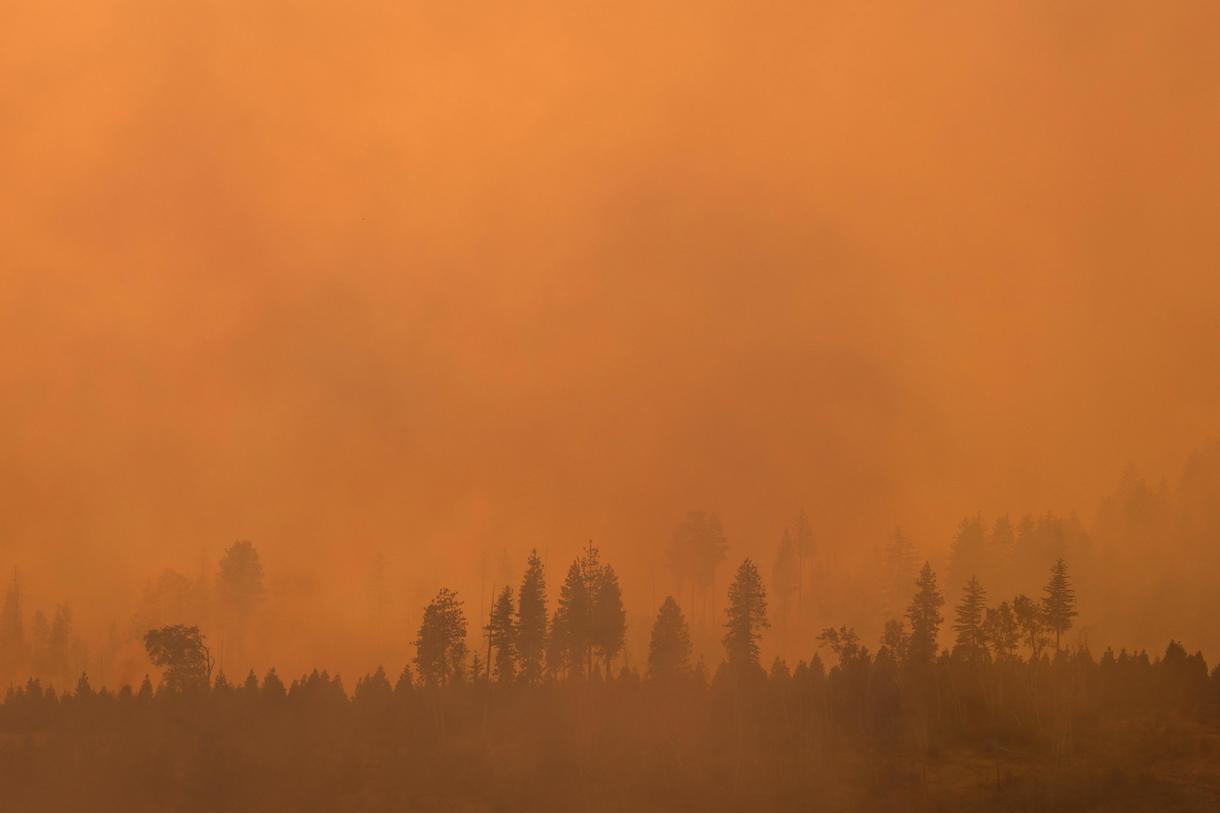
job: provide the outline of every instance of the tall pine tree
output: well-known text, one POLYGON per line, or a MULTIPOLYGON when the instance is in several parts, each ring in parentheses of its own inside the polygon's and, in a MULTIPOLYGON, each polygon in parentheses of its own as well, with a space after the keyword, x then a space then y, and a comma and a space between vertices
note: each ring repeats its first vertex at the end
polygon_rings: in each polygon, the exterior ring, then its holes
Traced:
POLYGON ((415 660, 421 678, 425 686, 438 687, 461 681, 465 666, 467 624, 461 602, 455 593, 448 589, 442 589, 426 608, 415 644, 417 652, 415 660))
POLYGON ((504 686, 512 682, 515 676, 516 644, 516 632, 513 620, 514 611, 512 589, 506 585, 501 591, 493 605, 485 631, 488 636, 489 645, 495 652, 492 665, 496 682, 504 686))
POLYGON ((592 643, 604 666, 604 673, 607 680, 611 675, 611 663, 623 648, 625 642, 626 626, 626 614, 623 606, 621 590, 615 571, 609 564, 604 564, 595 576, 592 606, 593 616, 592 643))
POLYGON ((907 617, 911 625, 911 632, 907 645, 907 663, 916 666, 926 666, 932 664, 937 654, 939 628, 943 620, 940 610, 945 601, 937 586, 936 575, 926 561, 916 581, 917 591, 907 612, 907 617))
POLYGON ((728 665, 743 670, 750 667, 759 667, 760 642, 763 630, 769 627, 766 594, 760 575, 754 563, 747 557, 739 567, 729 591, 729 603, 725 625, 726 631, 723 639, 728 665))
POLYGON ((659 611, 651 632, 648 659, 648 679, 658 683, 671 683, 689 674, 692 649, 689 628, 680 608, 672 596, 667 596, 659 611))
POLYGON ((1055 632, 1056 653, 1060 650, 1062 634, 1073 626, 1073 620, 1077 615, 1075 594, 1067 574, 1067 567, 1064 559, 1059 557, 1052 569, 1042 602, 1042 615, 1046 626, 1055 632))
POLYGON ((535 550, 531 550, 518 596, 516 628, 516 647, 521 681, 534 686, 541 681, 544 669, 544 655, 547 639, 547 619, 545 574, 542 562, 535 550))
POLYGON ((977 577, 972 575, 963 589, 962 598, 955 611, 955 622, 953 627, 956 633, 954 654, 969 663, 977 663, 985 659, 987 652, 983 627, 987 608, 985 602, 986 592, 979 583, 977 577))

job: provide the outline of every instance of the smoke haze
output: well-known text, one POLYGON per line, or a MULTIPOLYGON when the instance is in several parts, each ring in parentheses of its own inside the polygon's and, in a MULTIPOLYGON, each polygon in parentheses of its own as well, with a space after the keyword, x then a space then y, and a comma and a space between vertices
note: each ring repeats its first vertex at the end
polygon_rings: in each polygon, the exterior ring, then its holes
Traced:
MULTIPOLYGON (((883 18, 856 3, 579 4, 134 2, 45 0, 0 9, 0 412, 0 568, 20 567, 31 607, 71 602, 87 638, 128 620, 140 588, 164 569, 209 573, 234 539, 253 540, 268 574, 268 659, 362 670, 398 651, 405 663, 420 608, 442 584, 460 589, 474 618, 496 580, 517 580, 530 547, 545 555, 552 590, 578 548, 591 538, 622 573, 632 652, 671 583, 661 552, 687 509, 712 509, 724 520, 732 563, 749 554, 769 565, 783 528, 803 506, 822 550, 847 568, 864 567, 898 524, 937 562, 963 516, 1076 511, 1087 526, 1128 467, 1174 485, 1190 453, 1216 437, 1220 412, 1220 248, 1214 224, 1220 176, 1220 8, 1212 3, 902 3, 883 18), (365 594, 377 554, 385 557, 393 621, 370 632, 365 594)), ((1165 619, 1165 628, 1199 633, 1192 619, 1165 619)))

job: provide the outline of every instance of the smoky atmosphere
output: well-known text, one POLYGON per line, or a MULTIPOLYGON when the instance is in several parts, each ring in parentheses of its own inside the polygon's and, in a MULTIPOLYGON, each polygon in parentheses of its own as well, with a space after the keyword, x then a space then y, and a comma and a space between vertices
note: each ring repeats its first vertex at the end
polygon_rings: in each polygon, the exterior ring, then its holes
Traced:
POLYGON ((1220 199, 1220 6, 1210 2, 786 2, 558 3, 18 0, 0 6, 0 811, 544 810, 1203 811, 1220 808, 1220 199))

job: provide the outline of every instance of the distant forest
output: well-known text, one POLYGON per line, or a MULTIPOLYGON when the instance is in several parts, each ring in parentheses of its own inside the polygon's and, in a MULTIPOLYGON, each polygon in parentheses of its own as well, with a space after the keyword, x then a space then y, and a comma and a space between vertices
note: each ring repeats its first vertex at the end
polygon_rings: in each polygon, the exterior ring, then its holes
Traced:
MULTIPOLYGON (((469 651, 469 620, 462 601, 448 588, 439 591, 420 617, 413 662, 396 676, 379 669, 348 686, 321 670, 287 680, 274 670, 235 681, 216 669, 209 642, 197 627, 178 624, 147 630, 142 641, 160 677, 111 690, 81 674, 72 690, 59 692, 34 678, 8 689, 0 713, 0 786, 18 809, 233 810, 488 809, 877 809, 1211 809, 1220 799, 1214 768, 1220 753, 1220 673, 1173 641, 1158 656, 1063 645, 1080 611, 1069 565, 1062 557, 1048 570, 1042 594, 994 601, 976 575, 948 602, 929 563, 913 579, 903 614, 889 621, 875 652, 848 626, 822 630, 809 660, 760 662, 760 642, 771 626, 771 601, 757 566, 747 558, 735 569, 722 619, 722 658, 712 671, 694 655, 687 618, 671 596, 657 610, 642 671, 620 661, 627 622, 616 573, 591 543, 565 572, 549 615, 548 573, 534 552, 516 589, 503 587, 484 620, 487 650, 469 651)), ((237 606, 259 594, 257 552, 238 542, 223 560, 237 606)), ((4 619, 11 628, 12 590, 4 619)))
POLYGON ((712 590, 731 546, 716 514, 693 511, 680 522, 663 554, 676 588, 652 610, 644 660, 627 658, 628 619, 618 572, 591 541, 560 574, 550 573, 536 550, 476 617, 455 590, 439 589, 419 614, 406 668, 374 671, 349 683, 326 671, 226 674, 216 655, 223 645, 229 664, 255 654, 249 631, 267 592, 259 550, 246 540, 227 548, 213 581, 168 574, 149 587, 126 630, 114 623, 109 644, 91 655, 76 635, 68 606, 26 617, 20 576, 13 575, 0 610, 0 675, 9 681, 0 710, 0 792, 19 809, 239 810, 833 809, 937 810, 1217 809, 1220 804, 1220 667, 1210 671, 1202 653, 1171 639, 1154 652, 1098 649, 1078 630, 1081 617, 1117 616, 1137 626, 1140 613, 1172 618, 1213 605, 1193 588, 1213 575, 1220 526, 1220 456, 1215 446, 1192 458, 1177 488, 1152 487, 1131 474, 1103 505, 1092 536, 1074 516, 961 521, 944 566, 948 585, 899 530, 878 553, 873 582, 879 624, 869 633, 847 623, 809 630, 808 620, 834 613, 826 596, 842 592, 803 512, 785 531, 768 566, 740 560, 724 594, 712 590), (153 669, 134 685, 113 685, 90 674, 134 634, 153 669), (691 614, 715 618, 715 654, 696 645, 691 614), (1175 567, 1182 589, 1152 604, 1146 591, 1175 567), (1198 556, 1164 563, 1149 554, 1164 539, 1198 556), (767 652, 807 651, 795 662, 762 656, 767 652), (1129 564, 1144 556, 1142 580, 1129 564), (1126 603, 1112 594, 1130 587, 1126 603))

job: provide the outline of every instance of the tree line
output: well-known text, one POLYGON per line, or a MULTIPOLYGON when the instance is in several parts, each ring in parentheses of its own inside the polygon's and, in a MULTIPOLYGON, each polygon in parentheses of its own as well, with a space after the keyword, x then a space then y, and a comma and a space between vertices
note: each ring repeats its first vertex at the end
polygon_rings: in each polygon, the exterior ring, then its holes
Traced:
POLYGON ((275 669, 231 683, 198 626, 172 623, 144 634, 145 651, 160 673, 135 687, 97 688, 81 673, 73 690, 57 692, 35 678, 9 688, 0 707, 0 776, 20 793, 53 794, 50 755, 85 754, 89 782, 134 781, 150 804, 215 807, 220 786, 254 810, 259 792, 283 799, 321 798, 345 806, 358 786, 394 803, 485 793, 517 799, 522 807, 572 802, 570 781, 616 784, 717 810, 727 799, 771 802, 781 787, 810 800, 831 792, 863 794, 859 807, 891 805, 926 785, 926 774, 956 748, 977 749, 995 761, 998 781, 1032 757, 1070 764, 1114 740, 1116 726, 1157 719, 1156 741, 1119 736, 1134 761, 1141 749, 1171 747, 1195 756, 1208 740, 1164 728, 1172 720, 1216 720, 1220 706, 1220 669, 1209 674, 1202 656, 1172 642, 1161 657, 1107 650, 1098 659, 1084 646, 1064 646, 1078 610, 1068 564, 1057 560, 1038 599, 1022 595, 990 605, 980 579, 970 577, 950 609, 929 563, 919 570, 901 618, 891 619, 873 653, 851 626, 827 627, 810 643, 811 656, 792 667, 779 657, 764 669, 761 645, 770 628, 768 594, 757 565, 747 558, 735 570, 720 623, 723 658, 711 674, 694 654, 688 620, 673 595, 663 598, 651 627, 646 661, 638 671, 621 656, 626 624, 616 572, 592 543, 570 564, 551 609, 543 561, 531 551, 518 587, 500 590, 486 617, 487 650, 470 651, 464 602, 453 590, 441 589, 422 612, 412 661, 395 676, 380 668, 347 686, 341 677, 319 670, 285 681, 275 669), (3 739, 37 734, 43 744, 32 751, 3 739), (521 780, 505 790, 505 776, 521 780))

